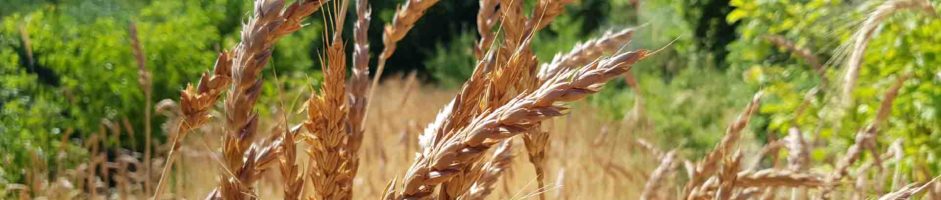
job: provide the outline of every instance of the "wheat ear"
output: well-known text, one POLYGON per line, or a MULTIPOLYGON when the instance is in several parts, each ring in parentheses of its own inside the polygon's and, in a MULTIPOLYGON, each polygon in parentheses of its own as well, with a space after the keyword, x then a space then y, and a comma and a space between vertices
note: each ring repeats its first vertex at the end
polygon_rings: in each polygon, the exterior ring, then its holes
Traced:
MULTIPOLYGON (((486 112, 491 111, 506 103, 512 97, 511 88, 516 88, 518 91, 531 90, 530 85, 536 84, 535 79, 519 78, 522 77, 530 77, 529 75, 532 70, 524 70, 533 68, 536 62, 532 54, 525 51, 518 51, 506 63, 488 74, 490 79, 486 79, 483 107, 479 111, 486 112)), ((467 165, 464 169, 460 169, 460 173, 446 183, 442 184, 443 193, 439 193, 442 198, 449 199, 461 196, 468 191, 473 183, 473 178, 477 174, 483 173, 478 165, 483 163, 473 160, 469 162, 476 165, 467 165)), ((522 49, 526 46, 520 46, 518 50, 522 49)))
POLYGON ((267 63, 271 55, 271 49, 278 38, 300 29, 302 20, 322 6, 323 1, 296 1, 284 10, 284 0, 261 0, 255 2, 254 12, 241 32, 241 41, 233 51, 232 70, 232 84, 227 95, 224 108, 226 117, 224 140, 222 145, 223 155, 227 169, 234 170, 235 174, 224 174, 221 183, 221 196, 225 199, 239 199, 252 198, 253 189, 250 184, 256 178, 253 176, 254 166, 248 166, 258 163, 247 162, 242 158, 255 152, 250 151, 258 123, 258 116, 254 110, 254 105, 261 90, 261 71, 267 63))
MULTIPOLYGON (((434 147, 449 138, 458 129, 467 125, 472 119, 475 116, 484 109, 481 104, 488 102, 483 100, 489 81, 487 76, 492 69, 494 64, 495 51, 492 48, 486 55, 484 59, 479 60, 477 66, 469 79, 464 84, 459 94, 439 112, 435 120, 427 126, 423 133, 419 137, 419 143, 420 149, 419 154, 429 155, 434 147)), ((450 189, 452 197, 456 198, 473 184, 469 178, 464 182, 455 182, 451 188, 444 187, 444 195, 441 196, 446 198, 449 194, 446 192, 450 189)))
POLYGON ((493 49, 485 55, 484 59, 479 60, 471 76, 463 85, 460 92, 447 104, 438 113, 435 120, 427 126, 419 138, 419 144, 421 148, 420 154, 429 154, 433 147, 440 144, 440 142, 448 139, 450 133, 461 127, 466 126, 473 117, 477 115, 480 110, 481 97, 485 91, 485 84, 488 80, 486 75, 492 70, 495 60, 495 52, 493 49))
POLYGON ((906 186, 898 190, 884 195, 879 198, 879 200, 898 200, 911 199, 914 195, 923 191, 934 184, 937 184, 937 177, 925 183, 914 183, 906 186))
POLYGON ((851 41, 853 41, 850 55, 846 61, 846 71, 843 78, 843 85, 842 90, 843 102, 848 105, 852 105, 852 95, 863 59, 864 54, 870 40, 874 35, 881 22, 894 13, 901 10, 910 9, 920 9, 933 15, 937 15, 934 11, 933 6, 926 0, 889 0, 879 6, 874 12, 870 13, 859 29, 853 35, 851 41))
POLYGON ((676 154, 676 150, 672 150, 660 157, 660 163, 656 169, 651 173, 650 177, 645 184, 644 189, 641 195, 640 199, 644 200, 653 199, 667 199, 660 192, 663 185, 664 180, 669 174, 675 166, 676 154))
POLYGON ((692 196, 692 191, 694 187, 699 187, 705 181, 715 173, 719 166, 720 159, 721 159, 730 154, 734 147, 737 143, 741 136, 741 132, 749 122, 751 116, 758 108, 761 95, 760 91, 759 93, 755 95, 744 111, 739 115, 737 120, 728 126, 726 133, 718 145, 710 152, 706 156, 702 161, 698 163, 694 171, 691 179, 684 188, 688 197, 692 196))
POLYGON ((291 128, 285 127, 285 130, 281 131, 282 135, 280 137, 284 139, 281 143, 280 149, 278 149, 278 155, 280 155, 278 161, 282 178, 284 183, 283 187, 284 197, 285 200, 300 200, 302 195, 304 184, 304 179, 303 175, 299 170, 298 164, 296 163, 297 157, 296 136, 300 130, 299 126, 291 128))
POLYGON ((555 17, 559 16, 564 11, 565 5, 572 3, 575 0, 539 0, 533 12, 532 16, 526 23, 527 31, 531 32, 540 30, 546 27, 553 21, 555 17))
POLYGON ((480 39, 475 47, 475 55, 478 60, 483 58, 485 52, 489 51, 490 46, 494 43, 495 35, 492 30, 492 29, 498 20, 499 14, 496 9, 499 2, 498 0, 479 0, 479 11, 476 19, 478 32, 480 36, 480 39))
POLYGON ((398 194, 398 199, 421 199, 429 196, 437 185, 447 181, 458 173, 460 169, 470 164, 468 161, 475 160, 495 142, 507 139, 529 129, 535 123, 552 117, 561 115, 565 108, 555 104, 562 102, 568 102, 578 100, 598 91, 607 81, 629 70, 633 64, 647 55, 647 51, 640 50, 634 52, 624 53, 592 64, 577 70, 568 71, 542 84, 535 90, 512 99, 508 103, 493 111, 479 115, 467 126, 463 128, 453 136, 437 145, 427 154, 421 155, 409 169, 404 179, 404 187, 402 192, 398 194))
MULTIPOLYGON (((305 139, 309 145, 308 152, 311 158, 309 169, 309 179, 316 192, 318 199, 352 199, 352 182, 356 175, 359 163, 358 156, 358 150, 362 140, 362 131, 352 129, 359 122, 350 120, 349 107, 345 86, 346 70, 346 63, 345 44, 340 38, 342 31, 348 1, 344 0, 337 4, 338 14, 334 15, 333 39, 327 46, 323 71, 325 79, 319 96, 312 95, 308 102, 308 119, 304 125, 311 135, 305 139)), ((365 10, 366 5, 360 2, 357 10, 365 10)), ((350 93, 358 93, 354 91, 350 93)))
MULTIPOLYGON (((284 136, 285 132, 292 135, 288 137, 296 138, 299 131, 298 127, 293 128, 288 131, 282 130, 278 127, 273 131, 269 135, 261 145, 252 145, 246 152, 242 159, 246 162, 239 168, 232 170, 233 175, 239 177, 244 184, 253 185, 258 178, 268 170, 273 168, 276 160, 280 164, 282 153, 285 151, 283 143, 286 142, 284 136)), ((209 193, 205 199, 226 199, 220 188, 216 188, 209 193)), ((249 196, 248 198, 255 198, 255 196, 249 196)), ((254 195, 252 194, 242 194, 245 195, 254 195)), ((222 188, 227 185, 221 185, 222 188)))
POLYGON ((590 40, 579 44, 565 55, 557 54, 549 64, 543 64, 538 74, 539 80, 545 80, 566 69, 584 65, 598 58, 604 54, 615 51, 630 41, 635 31, 635 28, 629 28, 616 32, 607 31, 602 37, 590 40))
POLYGON ((166 186, 166 177, 169 173, 177 156, 181 142, 190 131, 204 125, 210 117, 209 110, 215 103, 221 93, 231 80, 230 74, 231 60, 228 53, 224 52, 219 54, 214 66, 213 74, 203 73, 197 87, 188 84, 185 90, 181 93, 180 102, 180 110, 182 115, 175 124, 176 128, 172 130, 171 134, 170 149, 167 155, 167 160, 164 166, 153 197, 159 200, 163 190, 166 186))
POLYGON ((356 9, 357 19, 353 28, 354 34, 354 48, 352 62, 352 74, 349 85, 350 101, 350 110, 348 116, 351 129, 356 135, 361 135, 365 130, 364 125, 366 105, 368 100, 366 97, 367 88, 369 83, 369 51, 368 30, 372 12, 367 0, 356 0, 356 9))

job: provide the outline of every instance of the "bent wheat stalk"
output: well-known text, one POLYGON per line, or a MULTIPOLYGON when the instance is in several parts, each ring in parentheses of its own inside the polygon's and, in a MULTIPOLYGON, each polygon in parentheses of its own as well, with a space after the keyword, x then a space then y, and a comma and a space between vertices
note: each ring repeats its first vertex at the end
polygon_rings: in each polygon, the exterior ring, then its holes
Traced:
POLYGON ((419 155, 418 159, 410 168, 404 178, 404 190, 397 195, 397 199, 418 199, 427 198, 438 185, 457 175, 458 170, 470 164, 466 161, 475 160, 496 141, 501 141, 527 130, 534 124, 546 119, 561 115, 565 108, 555 104, 562 102, 569 102, 581 99, 599 90, 605 82, 629 70, 632 65, 647 55, 646 49, 632 52, 624 53, 589 65, 580 69, 568 71, 541 84, 539 88, 527 94, 511 99, 508 103, 493 111, 479 115, 467 126, 463 128, 452 137, 431 149, 427 154, 419 155))
POLYGON ((166 178, 170 171, 177 156, 181 142, 191 130, 198 128, 205 124, 210 117, 209 110, 215 103, 221 93, 231 80, 230 74, 231 60, 228 53, 224 52, 219 54, 214 67, 212 76, 204 72, 195 88, 189 83, 185 90, 181 92, 180 103, 180 110, 182 115, 175 124, 176 128, 171 132, 170 149, 167 155, 167 161, 164 165, 161 175, 154 193, 154 199, 160 199, 162 192, 166 186, 166 178))
POLYGON ((852 105, 852 95, 863 59, 864 54, 870 40, 874 35, 881 22, 891 15, 898 11, 908 9, 919 9, 936 16, 933 6, 926 0, 889 0, 879 6, 874 12, 870 13, 866 20, 863 23, 861 28, 854 33, 851 40, 853 41, 850 55, 846 61, 846 71, 843 78, 842 99, 845 104, 852 105))
MULTIPOLYGON (((371 99, 373 95, 384 70, 386 61, 390 58, 397 48, 397 42, 401 41, 415 24, 425 13, 430 7, 436 4, 440 0, 407 0, 406 3, 396 10, 392 23, 386 25, 383 35, 383 43, 384 47, 378 59, 376 73, 371 84, 367 98, 371 99)), ((368 117, 369 104, 366 104, 365 113, 368 117)))

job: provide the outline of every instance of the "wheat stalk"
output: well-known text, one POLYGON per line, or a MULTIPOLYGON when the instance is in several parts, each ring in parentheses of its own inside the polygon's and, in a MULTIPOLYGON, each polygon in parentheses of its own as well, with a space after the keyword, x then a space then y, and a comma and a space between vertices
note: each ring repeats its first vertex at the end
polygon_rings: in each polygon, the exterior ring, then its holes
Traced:
POLYGON ((517 135, 531 127, 535 123, 556 116, 561 115, 565 108, 554 104, 558 102, 568 102, 578 100, 598 91, 606 81, 629 70, 630 66, 647 55, 647 51, 642 50, 633 52, 625 53, 592 64, 581 69, 565 72, 563 76, 558 76, 548 81, 535 90, 522 96, 517 97, 492 112, 485 113, 477 117, 467 126, 463 128, 453 136, 432 148, 429 154, 423 154, 409 169, 404 179, 404 187, 402 192, 398 194, 398 199, 419 199, 428 197, 437 185, 447 181, 459 173, 459 169, 469 165, 468 161, 475 160, 494 143, 489 141, 499 141, 517 135))
POLYGON ((876 114, 876 118, 865 128, 860 130, 856 134, 854 143, 847 150, 844 156, 840 158, 836 164, 835 169, 827 179, 832 184, 820 193, 820 198, 829 199, 829 195, 840 180, 848 174, 849 167, 859 159, 865 150, 870 150, 874 155, 878 156, 876 146, 875 148, 879 125, 889 117, 893 103, 905 81, 910 77, 910 73, 897 78, 896 82, 892 85, 884 95, 882 101, 876 114))
POLYGON ((428 125, 419 138, 419 144, 422 150, 421 154, 429 154, 432 148, 450 137, 450 133, 461 127, 465 126, 477 113, 480 109, 479 103, 484 91, 485 82, 488 81, 486 76, 492 69, 494 64, 495 50, 490 50, 484 59, 479 60, 472 75, 464 84, 460 92, 436 115, 436 119, 428 125))
MULTIPOLYGON (((309 144, 308 153, 311 157, 309 169, 309 179, 316 192, 319 199, 352 199, 353 179, 356 175, 359 163, 358 156, 358 150, 362 142, 362 130, 361 124, 362 120, 356 121, 349 117, 362 117, 362 115, 350 113, 350 103, 347 99, 346 89, 344 84, 346 76, 346 64, 345 43, 340 39, 348 1, 341 1, 338 6, 338 14, 333 16, 334 25, 333 39, 327 46, 323 71, 325 79, 319 96, 312 95, 308 102, 308 119, 304 125, 310 134, 305 140, 309 144)), ((356 7, 361 18, 357 20, 358 25, 363 25, 367 5, 361 0, 356 7)), ((351 91, 352 96, 359 96, 362 100, 361 91, 351 91)), ((363 35, 364 29, 356 29, 356 34, 363 35)), ((357 39, 359 48, 365 41, 357 39)), ((366 67, 364 63, 357 63, 361 69, 366 67)), ((361 75, 358 84, 365 84, 361 75)), ((362 53, 369 53, 361 48, 362 53)), ((367 55, 359 54, 360 58, 367 55)))
POLYGON ((824 66, 820 62, 820 60, 813 52, 806 48, 797 46, 797 45, 783 37, 779 35, 767 35, 762 38, 781 48, 783 48, 793 53, 807 62, 814 70, 820 78, 822 83, 828 83, 827 79, 824 66))
POLYGON ((221 182, 221 196, 225 199, 239 199, 252 198, 254 192, 250 184, 255 179, 253 171, 255 167, 253 162, 247 162, 243 158, 254 153, 252 141, 258 125, 258 117, 253 108, 261 89, 261 71, 267 63, 271 55, 271 49, 278 38, 300 29, 302 20, 318 9, 324 3, 320 1, 296 1, 284 10, 284 0, 263 0, 255 2, 254 12, 244 27, 241 36, 242 41, 233 49, 232 70, 232 84, 227 95, 224 108, 226 119, 225 127, 228 133, 224 134, 222 148, 226 169, 233 170, 235 174, 223 174, 224 178, 221 182))
MULTIPOLYGON (((505 63, 499 60, 497 62, 496 68, 488 74, 488 79, 485 80, 485 87, 482 112, 488 112, 493 110, 506 103, 512 97, 514 90, 519 91, 529 90, 537 83, 535 79, 529 78, 534 70, 535 64, 537 62, 532 54, 528 49, 528 39, 515 49, 514 52, 505 63)), ((477 174, 484 173, 478 170, 483 169, 477 160, 468 161, 476 165, 469 165, 459 171, 456 176, 446 183, 442 184, 441 198, 447 199, 454 198, 461 196, 468 191, 472 184, 474 183, 473 178, 477 174)), ((539 126, 535 124, 533 131, 539 131, 534 129, 539 126)))
MULTIPOLYGON (((524 142, 529 158, 530 163, 533 165, 535 171, 537 184, 537 188, 546 188, 545 181, 546 166, 547 160, 546 151, 549 141, 549 131, 539 130, 539 125, 535 125, 537 126, 523 135, 524 142)), ((545 192, 541 192, 538 197, 542 200, 545 200, 545 192)))
POLYGON ((145 101, 144 112, 144 118, 145 145, 144 160, 145 158, 144 174, 146 178, 144 187, 145 193, 148 193, 151 188, 151 167, 152 135, 151 117, 152 115, 152 80, 150 71, 147 69, 145 56, 138 37, 136 24, 132 22, 129 25, 129 35, 132 49, 138 68, 138 83, 144 94, 145 101))
POLYGON ((788 155, 787 159, 788 163, 788 169, 793 171, 800 172, 806 170, 809 159, 809 152, 807 148, 807 143, 799 129, 795 127, 788 128, 788 135, 786 139, 786 146, 788 150, 788 155))

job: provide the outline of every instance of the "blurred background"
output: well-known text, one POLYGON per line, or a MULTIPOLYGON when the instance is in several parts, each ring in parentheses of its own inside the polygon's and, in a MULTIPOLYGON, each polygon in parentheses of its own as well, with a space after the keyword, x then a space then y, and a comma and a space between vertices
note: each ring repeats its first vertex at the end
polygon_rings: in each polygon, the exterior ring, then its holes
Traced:
MULTIPOLYGON (((633 141, 641 137, 664 149, 678 149, 684 157, 697 158, 715 145, 728 125, 758 90, 765 94, 763 104, 748 129, 748 140, 755 148, 784 137, 792 127, 802 131, 812 142, 812 162, 829 163, 853 142, 855 133, 872 121, 887 89, 903 74, 910 75, 879 132, 880 149, 899 139, 907 156, 896 165, 911 180, 928 180, 941 170, 941 48, 941 23, 934 9, 900 9, 884 16, 868 44, 855 90, 849 102, 839 98, 845 64, 854 36, 884 1, 827 0, 580 0, 567 7, 565 13, 535 37, 532 47, 542 63, 580 43, 608 32, 636 26, 639 30, 626 49, 663 49, 633 68, 630 79, 613 81, 601 93, 573 106, 587 111, 575 113, 550 125, 554 140, 563 141, 582 136, 585 145, 562 145, 566 148, 589 148, 592 143, 617 149, 613 163, 643 171, 654 168, 634 156, 633 141), (610 144, 598 144, 597 138, 616 137, 610 144)), ((0 197, 19 195, 41 196, 41 188, 53 188, 61 178, 101 163, 121 163, 124 158, 144 164, 145 134, 153 133, 155 167, 166 152, 167 122, 176 115, 173 106, 183 88, 212 67, 218 52, 237 44, 241 28, 253 6, 248 0, 0 0, 0 159, 0 197), (147 100, 139 75, 129 30, 134 25, 152 78, 152 96, 147 100), (149 108, 153 117, 144 117, 149 108)), ((478 38, 476 28, 477 1, 444 0, 430 9, 401 42, 388 63, 380 95, 374 99, 382 112, 407 114, 372 116, 366 138, 388 136, 411 141, 470 74, 475 64, 473 46, 478 38)), ((320 11, 306 21, 307 26, 279 41, 264 75, 264 88, 257 107, 262 117, 296 113, 312 89, 319 87, 324 24, 320 11)), ((382 47, 382 31, 402 0, 371 1, 373 19, 369 28, 373 66, 382 47)), ((213 152, 219 137, 210 126, 191 138, 193 152, 213 152)), ((107 179, 107 173, 118 173, 117 168, 90 172, 105 175, 92 185, 105 193, 122 181, 107 179)), ((400 167, 376 176, 365 175, 381 193, 382 181, 405 171, 400 167)), ((406 164, 415 148, 403 149, 380 154, 406 164)), ((279 119, 297 123, 302 118, 262 119, 263 127, 273 127, 279 119)), ((149 177, 138 177, 122 183, 144 182, 149 177)), ((193 197, 208 192, 194 189, 193 197)), ((377 146, 395 148, 396 142, 377 146)), ((144 185, 128 191, 145 191, 144 185)), ((352 30, 352 20, 348 20, 347 30, 352 30)), ((770 160, 758 163, 775 166, 770 160)), ((530 8, 536 1, 525 1, 530 8)))

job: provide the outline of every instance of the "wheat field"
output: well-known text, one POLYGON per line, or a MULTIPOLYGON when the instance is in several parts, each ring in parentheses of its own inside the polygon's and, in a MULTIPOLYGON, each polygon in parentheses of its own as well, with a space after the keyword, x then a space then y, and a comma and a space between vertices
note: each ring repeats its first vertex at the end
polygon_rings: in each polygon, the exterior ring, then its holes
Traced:
MULTIPOLYGON (((600 116, 601 108, 579 101, 601 91, 605 84, 631 76, 632 66, 658 54, 659 50, 631 49, 626 47, 639 27, 613 31, 583 42, 549 60, 538 60, 531 45, 534 35, 549 25, 574 0, 538 0, 533 7, 516 0, 481 0, 477 20, 479 39, 474 46, 476 65, 469 79, 457 89, 444 89, 426 84, 414 75, 388 75, 380 81, 387 59, 395 55, 396 45, 438 0, 407 0, 382 30, 368 30, 371 10, 367 0, 297 0, 258 0, 245 18, 238 44, 219 53, 214 66, 180 92, 180 98, 156 102, 152 113, 170 118, 162 127, 172 139, 167 144, 159 144, 141 160, 131 152, 119 152, 115 161, 99 149, 101 139, 121 135, 121 122, 107 123, 86 144, 92 159, 49 179, 50 165, 36 158, 25 182, 11 187, 21 198, 74 199, 528 199, 877 199, 941 198, 941 186, 935 178, 919 182, 893 168, 904 154, 898 144, 883 144, 889 151, 879 152, 876 138, 906 77, 902 76, 882 95, 884 103, 877 109, 877 117, 859 130, 853 144, 836 158, 814 163, 809 157, 814 147, 796 127, 785 138, 763 142, 747 129, 764 99, 761 91, 740 107, 725 108, 729 114, 718 120, 725 129, 719 142, 702 156, 668 143, 658 143, 664 136, 652 130, 640 103, 627 110, 623 121, 600 116), (321 17, 328 25, 320 55, 324 79, 318 87, 283 91, 275 106, 257 103, 264 82, 278 80, 262 73, 272 58, 271 53, 278 39, 304 28, 303 19, 321 17), (370 64, 368 31, 383 31, 383 50, 375 66, 370 64), (352 30, 343 30, 346 20, 355 21, 352 30), (261 105, 273 110, 263 114, 257 111, 261 105), (343 31, 350 31, 352 38, 344 38, 343 31)), ((161 75, 150 71, 140 61, 140 87, 150 87, 148 77, 161 75)), ((886 7, 931 7, 918 1, 893 0, 886 7)), ((842 90, 853 91, 854 73, 851 67, 842 90)), ((881 15, 876 13, 871 23, 877 23, 881 15)))

